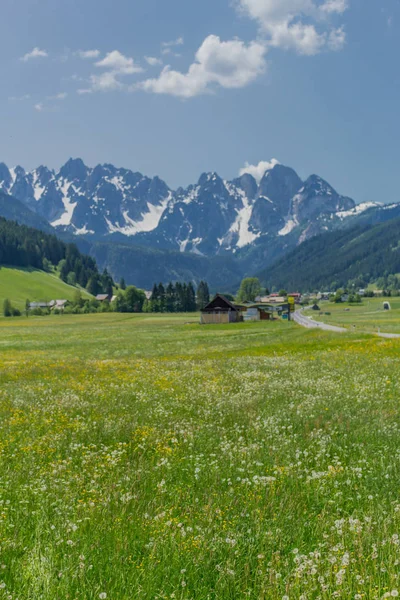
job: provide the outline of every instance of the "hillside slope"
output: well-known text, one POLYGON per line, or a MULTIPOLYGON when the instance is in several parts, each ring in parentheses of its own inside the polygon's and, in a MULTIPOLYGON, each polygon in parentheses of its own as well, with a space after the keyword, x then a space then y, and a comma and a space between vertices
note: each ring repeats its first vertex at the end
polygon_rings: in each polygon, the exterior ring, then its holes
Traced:
POLYGON ((147 248, 125 244, 98 242, 91 243, 84 239, 75 241, 81 252, 89 254, 94 258, 100 270, 107 269, 117 282, 123 276, 127 283, 133 284, 143 289, 151 289, 155 282, 164 282, 191 281, 198 283, 205 279, 213 290, 221 289, 225 291, 236 290, 244 273, 240 268, 238 261, 234 257, 228 256, 205 257, 191 253, 183 253, 172 251, 147 248))
MULTIPOLYGON (((77 288, 68 285, 56 276, 45 272, 33 269, 26 269, 0 266, 0 314, 2 314, 3 303, 5 298, 9 298, 14 306, 23 310, 27 299, 31 301, 49 301, 55 299, 72 299, 77 290, 77 288)), ((83 290, 82 295, 89 298, 89 294, 83 290)))
POLYGON ((314 238, 305 242, 270 267, 258 274, 263 283, 269 286, 278 288, 282 287, 303 291, 344 286, 351 279, 362 279, 366 282, 371 282, 387 274, 395 274, 400 272, 400 217, 379 225, 360 225, 349 229, 328 233, 314 238))

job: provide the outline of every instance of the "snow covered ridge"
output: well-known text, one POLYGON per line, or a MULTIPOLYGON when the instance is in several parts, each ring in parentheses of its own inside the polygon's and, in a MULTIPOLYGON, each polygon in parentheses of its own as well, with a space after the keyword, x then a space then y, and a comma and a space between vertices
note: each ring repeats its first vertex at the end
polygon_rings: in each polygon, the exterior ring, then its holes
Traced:
POLYGON ((202 174, 196 184, 173 191, 158 177, 149 178, 140 173, 106 164, 88 168, 81 159, 70 159, 58 172, 42 166, 28 173, 19 166, 10 170, 4 163, 0 163, 0 188, 21 201, 31 210, 43 217, 54 227, 78 236, 90 236, 100 239, 111 236, 119 240, 126 238, 139 244, 208 256, 220 253, 237 253, 254 245, 284 243, 289 239, 291 244, 327 230, 336 223, 358 215, 378 205, 374 203, 365 203, 357 206, 353 200, 337 193, 333 187, 316 174, 302 181, 294 170, 281 164, 276 160, 259 164, 256 171, 242 169, 239 177, 231 181, 224 180, 215 172, 202 174))
POLYGON ((347 211, 340 211, 335 215, 341 219, 343 219, 361 214, 371 208, 387 208, 381 204, 374 202, 364 202, 366 203, 361 203, 355 206, 355 208, 347 211))

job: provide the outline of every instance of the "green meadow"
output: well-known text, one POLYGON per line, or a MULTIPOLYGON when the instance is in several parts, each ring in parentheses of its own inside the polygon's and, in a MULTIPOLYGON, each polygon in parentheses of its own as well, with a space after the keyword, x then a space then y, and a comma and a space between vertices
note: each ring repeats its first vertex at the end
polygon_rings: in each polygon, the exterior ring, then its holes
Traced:
POLYGON ((340 335, 303 329, 293 323, 269 322, 201 327, 197 315, 132 315, 110 314, 0 319, 0 599, 18 600, 165 600, 245 600, 377 599, 400 594, 400 351, 400 341, 381 339, 358 332, 340 335))
POLYGON ((346 303, 338 304, 331 303, 326 301, 318 304, 323 313, 330 312, 330 315, 315 313, 312 311, 305 311, 308 316, 312 314, 312 318, 322 321, 326 323, 360 331, 375 333, 379 331, 383 333, 400 333, 400 297, 381 298, 364 298, 362 304, 350 304, 346 303), (383 307, 385 302, 390 302, 391 310, 386 312, 383 307))
MULTIPOLYGON (((36 301, 47 302, 56 299, 63 299, 72 300, 76 292, 76 288, 69 286, 56 275, 33 269, 26 269, 0 266, 0 310, 2 315, 2 310, 4 299, 8 298, 17 309, 24 310, 27 298, 32 302, 36 301)), ((84 297, 90 297, 85 290, 81 290, 84 297)))

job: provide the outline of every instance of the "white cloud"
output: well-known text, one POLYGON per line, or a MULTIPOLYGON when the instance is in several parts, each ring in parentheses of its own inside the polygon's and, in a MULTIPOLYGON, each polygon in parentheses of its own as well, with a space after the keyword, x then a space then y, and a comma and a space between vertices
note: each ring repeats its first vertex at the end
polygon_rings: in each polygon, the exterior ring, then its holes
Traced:
POLYGON ((327 45, 330 50, 336 51, 340 51, 344 47, 346 40, 346 35, 343 27, 336 29, 332 30, 329 34, 327 42, 327 45))
POLYGON ((24 55, 20 60, 24 62, 37 58, 43 58, 48 57, 48 53, 44 50, 39 49, 41 48, 35 47, 32 51, 24 55))
MULTIPOLYGON (((175 40, 167 42, 164 42, 161 44, 162 48, 162 54, 164 55, 173 54, 172 50, 174 47, 181 46, 184 44, 184 37, 180 37, 175 40)), ((180 55, 176 55, 174 56, 178 56, 180 55)))
POLYGON ((182 37, 178 37, 178 38, 172 41, 164 42, 163 41, 162 46, 166 48, 169 47, 180 46, 184 44, 184 38, 182 37))
POLYGON ((135 64, 134 59, 125 56, 117 50, 108 53, 105 58, 95 63, 97 67, 108 69, 113 73, 125 75, 143 72, 143 68, 135 64))
POLYGON ((92 74, 89 79, 90 87, 77 90, 77 93, 81 95, 102 91, 103 92, 117 90, 126 87, 120 80, 121 77, 144 72, 144 70, 141 66, 136 64, 133 58, 125 56, 117 50, 110 52, 102 59, 96 62, 95 66, 100 69, 104 69, 104 72, 100 74, 92 74))
POLYGON ((52 96, 48 96, 47 99, 52 100, 63 100, 67 97, 67 93, 66 92, 62 92, 52 96))
POLYGON ((286 49, 292 49, 300 54, 313 55, 325 49, 334 50, 340 50, 345 43, 345 33, 343 28, 326 30, 326 19, 333 14, 342 14, 348 7, 347 0, 326 0, 321 4, 316 4, 314 0, 238 0, 241 11, 258 22, 262 34, 266 35, 268 42, 271 46, 286 49), (320 32, 312 21, 322 25, 320 32))
POLYGON ((145 59, 147 63, 151 66, 158 66, 163 64, 162 60, 158 58, 155 57, 145 56, 145 59))
POLYGON ((344 13, 347 9, 348 8, 348 4, 347 0, 326 0, 326 1, 320 8, 321 11, 329 14, 332 13, 336 13, 340 14, 344 13))
POLYGON ((146 91, 161 94, 166 94, 188 98, 209 92, 212 85, 218 85, 225 88, 242 88, 249 84, 265 71, 266 67, 265 57, 267 50, 264 44, 257 42, 252 42, 247 45, 242 41, 238 39, 222 42, 218 36, 211 35, 206 38, 196 54, 195 61, 189 68, 187 73, 171 70, 171 66, 166 66, 158 78, 145 80, 137 86, 146 91))
POLYGON ((11 101, 21 101, 28 100, 32 97, 31 96, 30 94, 23 94, 25 95, 17 96, 10 96, 8 99, 11 101))
POLYGON ((119 73, 112 71, 107 71, 99 75, 91 75, 90 79, 92 91, 111 91, 119 89, 123 87, 122 83, 117 79, 119 73))
POLYGON ((251 165, 250 163, 246 162, 244 167, 239 170, 239 176, 246 174, 251 174, 256 180, 258 184, 263 177, 266 172, 272 169, 277 165, 281 163, 276 159, 272 159, 271 161, 261 161, 255 165, 251 165))
POLYGON ((44 106, 43 103, 36 103, 34 107, 36 111, 40 112, 44 110, 44 106))
POLYGON ((100 51, 96 49, 92 49, 94 50, 85 50, 87 51, 80 50, 76 53, 80 58, 85 59, 95 59, 99 57, 100 55, 100 51))

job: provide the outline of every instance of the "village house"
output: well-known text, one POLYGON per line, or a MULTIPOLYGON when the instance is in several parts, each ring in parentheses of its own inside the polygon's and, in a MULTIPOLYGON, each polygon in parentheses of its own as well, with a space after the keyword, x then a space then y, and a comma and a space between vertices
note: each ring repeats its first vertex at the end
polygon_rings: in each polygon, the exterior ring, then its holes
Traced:
POLYGON ((201 319, 201 324, 214 324, 261 321, 274 319, 274 315, 281 316, 290 320, 290 308, 288 303, 284 302, 279 304, 277 303, 270 304, 258 302, 254 302, 246 301, 240 304, 234 304, 221 294, 217 294, 213 300, 202 310, 201 319))
POLYGON ((112 297, 111 295, 107 294, 99 294, 96 296, 96 300, 100 302, 111 301, 112 297))
POLYGON ((65 299, 60 299, 56 300, 52 300, 49 304, 49 308, 51 309, 64 310, 65 308, 69 303, 69 301, 65 299))
POLYGON ((290 293, 288 294, 288 298, 293 298, 295 302, 295 304, 300 304, 302 296, 301 297, 301 293, 300 293, 294 292, 296 293, 290 293))
POLYGON ((30 302, 29 305, 29 310, 42 309, 48 309, 49 307, 49 303, 43 302, 30 302))
POLYGON ((239 307, 235 305, 224 296, 218 293, 213 300, 208 305, 204 307, 201 313, 201 324, 224 324, 238 322, 241 320, 241 312, 239 307))
POLYGON ((265 298, 265 302, 267 303, 276 304, 283 304, 287 302, 287 299, 284 297, 277 294, 271 294, 269 297, 265 298))

